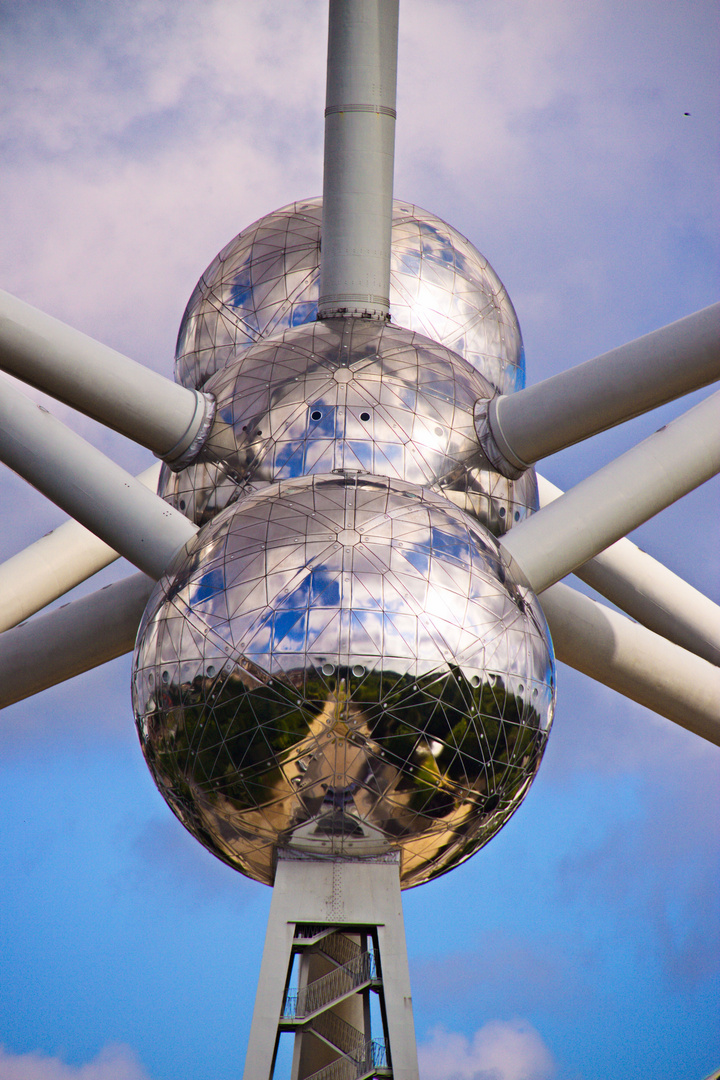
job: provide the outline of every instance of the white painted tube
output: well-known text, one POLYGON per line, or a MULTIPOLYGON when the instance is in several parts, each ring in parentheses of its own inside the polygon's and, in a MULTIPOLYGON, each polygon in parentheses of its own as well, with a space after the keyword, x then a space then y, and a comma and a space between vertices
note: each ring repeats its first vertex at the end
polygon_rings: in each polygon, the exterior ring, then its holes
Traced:
MULTIPOLYGON (((119 553, 72 518, 64 523, 0 565, 0 633, 28 618, 119 558, 119 553)), ((138 477, 139 482, 154 492, 157 488, 160 464, 156 463, 138 477)))
POLYGON ((597 472, 508 532, 502 539, 501 546, 509 560, 537 593, 559 580, 654 515, 720 471, 720 396, 717 392, 597 472))
POLYGON ((329 23, 319 317, 356 316, 386 319, 389 308, 389 295, 397 67, 398 0, 329 0, 329 23))
POLYGON ((0 369, 110 427, 146 447, 172 465, 178 466, 191 460, 204 440, 212 421, 214 407, 210 398, 198 391, 188 389, 160 375, 5 292, 0 291, 0 369))
POLYGON ((195 535, 198 527, 41 407, 33 403, 4 379, 0 389, 0 459, 60 507, 149 576, 158 578, 179 548, 195 535))
POLYGON ((510 475, 555 452, 720 379, 720 307, 718 303, 535 385, 513 394, 497 397, 490 403, 485 418, 481 417, 478 434, 493 462, 500 467, 504 458, 510 469, 510 475))
POLYGON ((154 584, 153 580, 139 573, 50 612, 36 617, 0 635, 0 709, 31 696, 126 653, 133 648, 138 626, 154 584))
MULTIPOLYGON (((716 665, 720 665, 720 606, 679 577, 626 538, 622 538, 574 571, 575 575, 647 628, 716 665)), ((537 476, 540 507, 546 506, 563 495, 563 491, 541 476, 537 476)))
POLYGON ((549 624, 557 658, 563 662, 705 739, 720 746, 720 669, 563 584, 559 583, 543 592, 540 601, 549 624))

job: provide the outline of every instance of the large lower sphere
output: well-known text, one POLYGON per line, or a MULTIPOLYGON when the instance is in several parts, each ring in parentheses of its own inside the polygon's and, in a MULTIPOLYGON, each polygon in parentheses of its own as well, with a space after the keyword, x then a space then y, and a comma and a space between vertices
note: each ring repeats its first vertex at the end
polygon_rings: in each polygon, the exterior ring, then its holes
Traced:
POLYGON ((537 771, 551 722, 554 702, 554 662, 548 630, 535 596, 510 578, 491 534, 444 498, 408 484, 362 474, 315 476, 277 483, 232 505, 201 529, 156 586, 141 624, 134 658, 133 699, 142 748, 160 790, 182 822, 215 855, 255 879, 272 884, 277 847, 290 847, 322 857, 374 855, 400 851, 403 887, 419 884, 457 865, 484 844, 517 808, 537 771))

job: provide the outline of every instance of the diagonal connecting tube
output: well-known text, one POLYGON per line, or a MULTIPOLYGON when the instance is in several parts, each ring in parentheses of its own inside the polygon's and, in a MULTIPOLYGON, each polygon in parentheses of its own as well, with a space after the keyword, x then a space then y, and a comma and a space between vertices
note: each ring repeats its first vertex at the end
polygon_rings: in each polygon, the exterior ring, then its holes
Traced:
POLYGON ((69 514, 149 576, 158 579, 176 552, 197 532, 197 527, 106 456, 3 380, 0 390, 0 459, 69 514))
MULTIPOLYGON (((3 632, 28 618, 119 558, 119 553, 78 522, 70 519, 8 559, 0 565, 0 632, 3 632)), ((135 479, 154 492, 157 488, 161 463, 157 462, 135 479)))
MULTIPOLYGON (((720 667, 720 606, 671 571, 627 539, 623 537, 588 561, 574 569, 575 575, 648 629, 715 665, 720 667)), ((539 474, 537 478, 540 504, 543 508, 562 496, 563 492, 539 474)))
POLYGON ((720 395, 720 390, 642 442, 515 527, 502 538, 501 546, 507 559, 536 592, 540 593, 654 515, 720 471, 720 395))
POLYGON ((214 403, 208 395, 181 386, 12 296, 0 290, 0 369, 145 446, 175 469, 192 461, 203 443, 213 421, 214 403))
POLYGON ((533 463, 562 449, 720 379, 720 302, 605 354, 514 394, 498 396, 489 403, 479 401, 476 411, 476 430, 486 455, 503 475, 515 478, 533 463))

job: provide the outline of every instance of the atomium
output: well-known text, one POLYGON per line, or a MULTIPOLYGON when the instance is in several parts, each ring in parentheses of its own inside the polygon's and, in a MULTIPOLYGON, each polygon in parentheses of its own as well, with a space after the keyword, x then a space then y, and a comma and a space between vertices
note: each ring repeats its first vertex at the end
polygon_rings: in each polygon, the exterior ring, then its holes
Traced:
MULTIPOLYGON (((5 688, 14 701, 129 649, 142 615, 133 668, 133 700, 142 747, 157 785, 179 819, 216 857, 260 882, 276 884, 245 1074, 251 1080, 273 1072, 273 1038, 295 1032, 293 1075, 316 1078, 383 1071, 402 1078, 417 1076, 399 891, 443 874, 476 852, 517 810, 539 767, 552 721, 555 685, 553 651, 536 588, 563 660, 673 720, 717 740, 717 672, 708 601, 620 537, 708 476, 718 412, 704 408, 599 471, 565 497, 541 480, 543 511, 530 521, 538 500, 532 463, 707 383, 709 313, 701 313, 518 394, 524 377, 521 335, 509 297, 481 255, 440 218, 392 199, 396 0, 330 4, 324 203, 308 199, 270 214, 236 236, 207 269, 188 305, 177 343, 176 385, 10 297, 2 298, 3 369, 145 447, 166 462, 157 496, 132 478, 6 385, 2 452, 11 465, 77 519, 9 562, 4 579, 18 578, 26 594, 6 604, 5 688), (113 559, 117 552, 142 571, 31 622, 20 622, 113 559), (575 571, 630 619, 560 583, 575 571), (377 1058, 370 992, 377 993, 385 1040, 377 1058), (382 31, 367 33, 369 9, 383 9, 382 31), (350 8, 359 25, 338 50, 350 8), (352 1004, 347 997, 348 976, 360 978, 352 1004)), ((225 161, 233 125, 221 126, 225 161)))
POLYGON ((203 275, 187 307, 178 339, 176 379, 201 386, 215 403, 215 423, 195 462, 175 471, 163 466, 158 493, 201 528, 157 584, 140 627, 134 658, 133 699, 141 745, 157 784, 179 819, 212 853, 255 879, 272 884, 278 847, 300 849, 318 857, 400 853, 402 886, 418 885, 462 862, 493 836, 520 804, 538 768, 551 724, 555 695, 554 656, 539 602, 502 562, 496 539, 538 507, 534 470, 513 481, 499 474, 481 451, 475 425, 476 407, 524 380, 521 332, 504 288, 482 256, 450 226, 424 211, 396 202, 393 228, 392 321, 317 317, 320 200, 314 200, 270 214, 232 240, 203 275))

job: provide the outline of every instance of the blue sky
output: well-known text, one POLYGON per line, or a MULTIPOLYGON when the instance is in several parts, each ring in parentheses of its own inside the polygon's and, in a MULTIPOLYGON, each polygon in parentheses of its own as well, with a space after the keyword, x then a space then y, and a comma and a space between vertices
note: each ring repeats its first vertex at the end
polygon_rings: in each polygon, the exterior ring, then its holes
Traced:
MULTIPOLYGON (((711 303, 717 298, 718 10, 707 2, 473 2, 405 0, 401 13, 396 194, 447 218, 489 258, 514 300, 524 335, 531 383, 711 303)), ((556 721, 538 778, 520 811, 486 849, 450 875, 404 895, 422 1080, 694 1080, 719 1066, 718 749, 561 665, 556 721)), ((169 376, 181 312, 200 273, 232 235, 267 211, 321 190, 326 12, 324 3, 134 0, 107 3, 11 2, 1 8, 3 62, 0 286, 169 376)), ((240 1076, 271 892, 214 861, 178 824, 157 793, 139 750, 130 708, 128 657, 6 710, 0 718, 0 957, 0 1080, 220 1080, 240 1076)), ((640 545, 720 603, 719 482, 715 479, 636 531, 640 545)), ((705 395, 701 392, 541 463, 541 472, 567 488, 705 395)), ((9 556, 62 520, 62 514, 3 469, 2 558, 9 556)), ((56 405, 52 410, 134 472, 147 466, 147 453, 56 405)), ((89 587, 129 571, 119 563, 89 587)))

